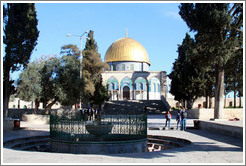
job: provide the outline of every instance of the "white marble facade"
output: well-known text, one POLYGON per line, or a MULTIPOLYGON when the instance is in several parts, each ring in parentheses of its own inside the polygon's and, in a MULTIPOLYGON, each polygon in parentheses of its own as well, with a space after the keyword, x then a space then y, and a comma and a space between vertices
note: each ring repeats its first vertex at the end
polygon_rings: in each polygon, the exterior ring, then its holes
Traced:
POLYGON ((108 85, 109 91, 111 95, 111 100, 160 100, 162 94, 165 98, 166 96, 166 72, 162 71, 159 72, 155 71, 105 71, 102 75, 103 79, 103 83, 104 85, 108 85))

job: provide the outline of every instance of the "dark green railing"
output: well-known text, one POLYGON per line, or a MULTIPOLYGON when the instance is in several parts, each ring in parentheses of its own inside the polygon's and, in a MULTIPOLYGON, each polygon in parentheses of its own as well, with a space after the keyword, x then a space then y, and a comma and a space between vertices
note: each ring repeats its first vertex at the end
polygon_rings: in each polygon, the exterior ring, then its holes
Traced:
MULTIPOLYGON (((68 142, 72 143, 95 142, 101 141, 105 142, 110 141, 125 141, 132 140, 147 139, 147 114, 143 114, 139 115, 103 115, 101 119, 101 123, 105 123, 113 125, 111 132, 106 135, 99 136, 91 134, 87 131, 86 126, 91 123, 96 123, 92 121, 82 121, 81 117, 75 116, 66 116, 50 115, 50 137, 53 141, 68 142)), ((103 130, 100 127, 96 130, 103 130)))

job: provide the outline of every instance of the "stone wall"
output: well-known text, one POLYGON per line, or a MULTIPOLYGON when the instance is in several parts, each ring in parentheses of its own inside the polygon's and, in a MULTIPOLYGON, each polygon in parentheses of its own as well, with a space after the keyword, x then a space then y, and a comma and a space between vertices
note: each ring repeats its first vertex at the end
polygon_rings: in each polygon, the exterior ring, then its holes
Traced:
MULTIPOLYGON (((34 109, 35 105, 35 102, 31 102, 30 100, 30 102, 22 100, 18 98, 15 98, 9 101, 9 109, 26 109, 24 108, 30 109, 34 109)), ((62 105, 58 102, 57 102, 50 108, 55 109, 62 107, 60 106, 62 105)), ((40 109, 44 109, 44 104, 41 102, 39 107, 40 109)))
MULTIPOLYGON (((205 97, 200 97, 196 99, 193 104, 192 108, 199 108, 199 104, 200 106, 200 108, 205 108, 205 101, 206 101, 205 97)), ((178 107, 180 103, 178 101, 174 100, 174 96, 173 96, 169 93, 167 93, 167 101, 168 101, 170 106, 173 107, 178 107)), ((230 107, 234 105, 234 98, 227 98, 225 99, 224 100, 224 104, 226 107, 230 107)), ((236 105, 238 108, 239 104, 239 100, 240 101, 238 97, 236 99, 236 105)), ((211 105, 213 109, 215 103, 214 102, 214 98, 212 98, 212 102, 211 105)), ((244 103, 243 100, 243 96, 241 99, 241 105, 243 108, 244 103)))
POLYGON ((56 141, 51 140, 50 144, 52 153, 53 152, 65 153, 82 154, 108 154, 127 153, 139 153, 146 152, 147 148, 147 142, 148 141, 146 139, 138 140, 120 141, 115 141, 109 142, 111 141, 105 142, 84 142, 86 143, 81 142, 78 144, 74 143, 67 143, 56 141))
POLYGON ((226 125, 214 122, 208 121, 199 120, 199 129, 204 130, 208 130, 208 131, 222 134, 231 136, 241 138, 243 138, 243 127, 239 126, 230 125, 226 125))
MULTIPOLYGON (((207 109, 201 108, 203 109, 195 109, 187 110, 188 116, 188 118, 193 119, 201 119, 206 120, 213 119, 214 117, 214 109, 207 109)), ((243 108, 235 108, 237 109, 232 108, 230 109, 224 109, 224 112, 223 119, 229 119, 240 118, 238 119, 243 120, 243 108)))
MULTIPOLYGON (((8 117, 15 118, 13 119, 18 119, 22 120, 22 115, 25 114, 32 114, 34 113, 34 109, 9 109, 8 112, 8 117)), ((42 115, 44 114, 44 110, 41 109, 37 111, 37 115, 42 115)))
POLYGON ((22 121, 31 122, 29 123, 36 124, 49 124, 50 120, 50 119, 49 115, 45 115, 29 114, 23 114, 22 117, 22 121))
MULTIPOLYGON (((36 114, 34 115, 43 115, 41 116, 32 117, 32 116, 25 117, 22 115, 33 115, 34 113, 34 109, 9 109, 8 113, 8 117, 10 118, 17 119, 21 120, 26 121, 31 118, 40 119, 40 120, 44 117, 46 116, 43 109, 38 110, 36 114), (23 117, 25 118, 27 119, 23 119, 23 117)), ((67 115, 71 113, 74 115, 80 116, 80 111, 77 110, 79 109, 75 109, 70 107, 62 107, 58 109, 52 109, 49 111, 53 114, 63 115, 67 115), (70 111, 73 110, 72 112, 70 111)), ((46 121, 47 118, 46 118, 41 121, 46 121)))

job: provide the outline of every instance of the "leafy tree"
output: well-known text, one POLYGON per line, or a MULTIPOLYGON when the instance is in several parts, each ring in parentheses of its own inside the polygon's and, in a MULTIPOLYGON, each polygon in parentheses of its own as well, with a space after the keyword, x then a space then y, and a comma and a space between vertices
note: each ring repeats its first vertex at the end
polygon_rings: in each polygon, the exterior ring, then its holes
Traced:
POLYGON ((223 118, 223 106, 224 84, 224 78, 225 66, 228 61, 237 49, 237 44, 238 40, 237 37, 242 28, 242 11, 243 7, 242 4, 234 4, 232 5, 224 3, 204 3, 190 4, 186 3, 179 6, 180 10, 179 14, 187 24, 191 31, 197 32, 196 36, 197 46, 198 52, 202 52, 207 57, 204 57, 205 61, 213 67, 215 71, 215 106, 214 117, 217 119, 223 118))
POLYGON ((99 106, 99 118, 100 120, 101 105, 102 105, 104 101, 109 99, 109 95, 106 87, 102 85, 102 77, 101 73, 103 72, 104 68, 108 68, 107 64, 102 62, 100 54, 97 52, 98 48, 93 36, 93 31, 90 31, 88 35, 89 39, 87 39, 85 51, 84 49, 83 54, 83 59, 82 63, 83 69, 83 77, 85 85, 83 94, 84 102, 90 102, 99 106))
POLYGON ((51 57, 44 61, 44 65, 41 71, 41 84, 42 90, 41 97, 42 95, 41 101, 44 105, 45 113, 47 114, 49 109, 58 101, 59 101, 58 91, 60 90, 58 84, 59 84, 58 80, 57 76, 58 77, 57 73, 59 69, 60 63, 60 59, 56 57, 51 57))
POLYGON ((29 63, 28 67, 21 73, 18 81, 17 92, 17 96, 21 99, 27 101, 35 101, 35 107, 34 112, 36 113, 38 109, 40 103, 42 90, 41 83, 41 77, 42 63, 34 62, 30 63, 29 63))
POLYGON ((7 117, 8 111, 9 96, 14 92, 14 86, 12 85, 14 81, 10 79, 10 72, 14 72, 19 70, 22 66, 25 68, 29 62, 30 56, 34 48, 37 44, 37 39, 39 35, 39 32, 37 28, 38 21, 36 17, 35 4, 33 3, 8 3, 7 6, 4 6, 3 14, 4 18, 3 18, 5 26, 4 27, 4 34, 3 41, 6 46, 5 49, 5 55, 3 59, 3 75, 4 95, 3 106, 4 116, 7 117))
POLYGON ((239 101, 240 99, 239 106, 240 108, 241 106, 241 98, 243 95, 243 48, 243 33, 240 31, 238 35, 238 48, 242 48, 241 49, 236 50, 235 54, 229 59, 227 63, 225 69, 225 89, 226 93, 228 93, 232 91, 234 92, 234 108, 236 108, 236 95, 238 92, 239 101))
POLYGON ((63 56, 65 55, 66 56, 76 56, 74 57, 79 58, 80 54, 79 56, 79 49, 76 45, 70 44, 68 45, 66 45, 62 46, 60 54, 63 56))
POLYGON ((212 88, 209 85, 211 81, 210 70, 207 69, 200 65, 200 61, 201 55, 198 54, 196 48, 196 44, 195 40, 191 38, 187 33, 186 36, 184 40, 183 41, 182 45, 179 45, 178 50, 179 55, 177 60, 175 61, 173 69, 169 76, 172 80, 171 85, 171 93, 175 96, 175 100, 177 100, 184 103, 184 101, 188 101, 188 108, 191 108, 195 99, 202 96, 210 96, 212 88))
POLYGON ((85 50, 91 50, 98 51, 98 47, 96 42, 94 38, 94 31, 90 30, 88 34, 88 39, 85 46, 85 50))
POLYGON ((48 111, 56 102, 60 102, 63 105, 70 106, 78 102, 80 98, 81 92, 83 89, 83 85, 82 80, 79 75, 80 71, 80 63, 78 58, 75 53, 74 55, 68 56, 65 55, 60 58, 55 57, 41 58, 43 59, 36 62, 30 63, 26 69, 21 73, 20 78, 18 85, 18 96, 22 99, 27 101, 31 101, 35 100, 36 105, 35 110, 37 110, 40 102, 43 102, 46 113, 48 113, 48 111))
POLYGON ((232 91, 234 92, 234 108, 236 108, 236 96, 238 92, 238 97, 241 98, 243 90, 243 57, 241 52, 237 52, 235 56, 230 59, 226 65, 225 72, 225 91, 228 93, 232 91))
POLYGON ((71 55, 73 56, 63 56, 60 61, 60 65, 58 70, 57 71, 57 78, 56 76, 57 82, 57 95, 59 98, 59 102, 63 105, 70 106, 75 104, 79 102, 81 95, 83 91, 83 82, 81 77, 80 79, 80 65, 79 56, 77 56, 77 52, 71 55))
POLYGON ((83 91, 83 82, 80 76, 80 64, 77 47, 73 45, 66 45, 62 47, 61 54, 64 55, 60 58, 54 57, 45 62, 42 72, 42 80, 41 85, 43 88, 42 94, 44 103, 48 103, 50 104, 45 104, 47 112, 56 102, 60 102, 62 105, 71 106, 79 102, 81 91, 83 91), (74 50, 66 53, 69 54, 64 53, 68 50, 74 50))
POLYGON ((191 63, 191 57, 193 56, 194 52, 195 43, 193 39, 192 40, 188 34, 186 34, 186 36, 181 46, 178 47, 178 51, 179 55, 177 60, 175 61, 174 66, 172 71, 169 75, 170 79, 172 79, 170 92, 175 96, 175 100, 182 101, 184 102, 186 100, 190 101, 195 99, 196 97, 193 92, 191 86, 191 77, 189 76, 193 75, 194 69, 193 70, 193 65, 191 63))

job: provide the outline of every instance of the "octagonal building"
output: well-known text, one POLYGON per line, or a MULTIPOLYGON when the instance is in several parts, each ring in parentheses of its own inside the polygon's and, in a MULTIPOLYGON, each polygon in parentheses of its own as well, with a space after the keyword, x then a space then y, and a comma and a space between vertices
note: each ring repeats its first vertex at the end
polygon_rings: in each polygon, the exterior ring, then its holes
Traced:
POLYGON ((105 62, 110 66, 110 70, 103 73, 102 72, 103 82, 104 85, 108 85, 108 89, 111 96, 110 100, 160 100, 162 96, 166 97, 166 71, 149 71, 149 66, 151 65, 148 54, 146 50, 138 41, 128 37, 124 37, 117 40, 111 44, 106 52, 105 57, 105 62))

